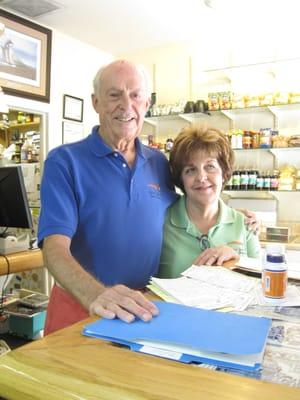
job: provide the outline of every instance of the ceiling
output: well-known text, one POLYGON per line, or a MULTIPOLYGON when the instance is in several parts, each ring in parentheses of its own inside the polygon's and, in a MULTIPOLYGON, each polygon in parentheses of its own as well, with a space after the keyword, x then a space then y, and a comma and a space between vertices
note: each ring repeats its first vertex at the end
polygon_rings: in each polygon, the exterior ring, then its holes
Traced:
POLYGON ((299 38, 299 20, 300 4, 298 0, 286 0, 282 1, 266 0, 0 0, 0 6, 7 10, 85 42, 115 56, 124 55, 137 50, 166 45, 172 43, 191 41, 195 43, 206 41, 211 49, 219 51, 225 46, 238 46, 239 50, 249 51, 264 42, 269 46, 275 46, 278 41, 282 42, 284 46, 294 43, 291 39, 299 38), (40 10, 47 12, 34 16, 40 10))
MULTIPOLYGON (((23 7, 26 12, 36 11, 42 4, 58 6, 58 9, 46 13, 42 15, 30 18, 36 22, 76 38, 113 55, 124 54, 140 49, 159 46, 174 42, 186 41, 199 31, 199 16, 205 17, 210 11, 204 4, 202 0, 81 0, 0 0, 0 5, 8 11, 16 13, 15 6, 23 7)), ((17 12, 21 16, 27 17, 24 13, 17 12)))

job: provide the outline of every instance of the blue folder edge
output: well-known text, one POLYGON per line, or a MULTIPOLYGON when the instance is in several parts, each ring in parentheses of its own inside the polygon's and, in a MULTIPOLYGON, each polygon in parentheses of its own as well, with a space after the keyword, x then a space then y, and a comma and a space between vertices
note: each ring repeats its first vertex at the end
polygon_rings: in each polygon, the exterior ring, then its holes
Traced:
POLYGON ((171 352, 153 348, 153 353, 150 347, 135 342, 145 339, 153 341, 157 340, 191 346, 206 351, 219 352, 221 357, 225 354, 247 355, 256 354, 263 357, 268 333, 272 321, 266 318, 240 315, 231 313, 225 313, 186 306, 178 304, 156 301, 155 303, 160 311, 160 315, 154 318, 150 323, 137 320, 130 324, 117 319, 112 320, 100 319, 85 326, 82 331, 83 335, 100 339, 128 347, 133 351, 145 353, 186 363, 203 363, 225 368, 249 371, 255 371, 261 369, 261 362, 250 365, 238 362, 230 362, 182 352, 181 356, 177 358, 172 356, 171 352))

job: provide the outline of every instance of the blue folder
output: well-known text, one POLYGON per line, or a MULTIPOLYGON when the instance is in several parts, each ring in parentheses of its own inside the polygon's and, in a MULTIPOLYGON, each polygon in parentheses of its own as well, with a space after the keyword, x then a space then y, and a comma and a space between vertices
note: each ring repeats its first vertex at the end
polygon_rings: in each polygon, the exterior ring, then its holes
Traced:
POLYGON ((138 319, 129 324, 118 319, 111 320, 105 319, 100 319, 85 326, 81 334, 101 339, 126 346, 135 351, 172 359, 186 363, 204 363, 234 369, 240 369, 250 371, 258 370, 261 366, 268 333, 272 321, 266 318, 240 315, 201 309, 172 303, 157 301, 156 303, 160 313, 149 322, 144 322, 138 319))

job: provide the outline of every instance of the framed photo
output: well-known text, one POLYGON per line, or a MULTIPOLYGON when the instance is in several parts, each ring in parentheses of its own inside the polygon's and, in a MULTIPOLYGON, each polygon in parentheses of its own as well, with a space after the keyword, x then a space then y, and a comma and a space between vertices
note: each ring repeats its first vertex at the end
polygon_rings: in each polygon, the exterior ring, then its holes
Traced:
POLYGON ((25 19, 0 9, 0 83, 5 93, 40 101, 46 102, 50 102, 50 81, 51 57, 52 31, 25 19))
POLYGON ((84 132, 83 125, 79 123, 63 121, 62 126, 62 143, 70 143, 81 140, 84 136, 84 132))
POLYGON ((83 99, 68 95, 65 94, 63 97, 63 118, 75 121, 82 122, 83 120, 83 103, 84 103, 83 99))

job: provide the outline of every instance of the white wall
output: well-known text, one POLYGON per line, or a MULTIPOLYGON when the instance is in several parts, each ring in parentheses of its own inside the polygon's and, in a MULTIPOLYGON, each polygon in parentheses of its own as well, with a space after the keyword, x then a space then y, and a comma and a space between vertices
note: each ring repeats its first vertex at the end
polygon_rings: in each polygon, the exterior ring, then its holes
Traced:
POLYGON ((52 64, 51 79, 51 98, 49 114, 49 126, 48 145, 49 149, 61 144, 63 93, 84 99, 84 118, 83 122, 85 135, 89 134, 91 127, 98 123, 98 116, 94 111, 91 103, 92 81, 98 69, 103 65, 113 60, 113 56, 109 54, 102 52, 95 48, 56 31, 53 35, 52 64))

